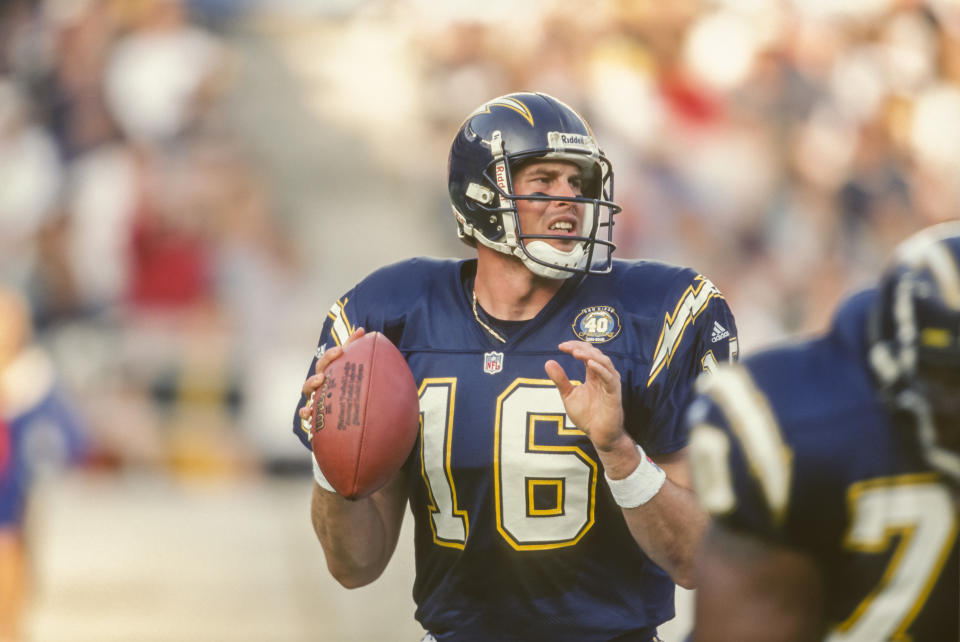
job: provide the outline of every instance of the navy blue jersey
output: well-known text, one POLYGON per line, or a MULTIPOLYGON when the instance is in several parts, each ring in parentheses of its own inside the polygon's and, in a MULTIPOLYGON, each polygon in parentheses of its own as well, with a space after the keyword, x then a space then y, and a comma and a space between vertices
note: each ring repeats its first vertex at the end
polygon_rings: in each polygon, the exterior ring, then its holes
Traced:
MULTIPOLYGON (((397 345, 412 369, 420 394, 421 430, 410 464, 410 504, 415 520, 416 578, 413 591, 417 620, 440 640, 607 640, 627 632, 648 630, 673 617, 673 584, 667 574, 647 558, 634 541, 605 483, 602 467, 589 439, 567 419, 559 393, 543 369, 548 358, 558 360, 573 381, 584 379, 584 365, 556 348, 562 341, 578 339, 594 343, 612 359, 621 376, 627 430, 653 456, 675 452, 687 444, 681 409, 696 376, 736 352, 735 321, 716 287, 695 272, 654 262, 616 262, 610 274, 570 280, 532 321, 509 326, 506 344, 495 339, 473 316, 471 292, 477 261, 417 259, 382 268, 334 303, 322 331, 319 351, 343 342, 356 326, 383 332, 397 345)), ((294 415, 294 431, 307 446, 307 427, 294 415)))
POLYGON ((958 579, 957 510, 950 487, 924 460, 910 416, 892 416, 877 392, 867 364, 866 319, 875 293, 866 292, 851 298, 838 312, 831 332, 821 338, 759 353, 713 376, 689 411, 688 421, 694 426, 692 458, 698 493, 715 518, 728 526, 804 552, 817 561, 825 579, 827 616, 833 641, 911 640, 915 642, 959 640, 958 625, 958 579))

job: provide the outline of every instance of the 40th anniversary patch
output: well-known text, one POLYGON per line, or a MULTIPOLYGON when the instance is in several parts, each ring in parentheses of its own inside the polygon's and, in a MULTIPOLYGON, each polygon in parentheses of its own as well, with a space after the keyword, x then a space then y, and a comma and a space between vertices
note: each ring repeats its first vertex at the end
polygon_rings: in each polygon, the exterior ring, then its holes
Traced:
POLYGON ((575 319, 572 328, 575 334, 580 340, 592 343, 603 343, 611 340, 617 336, 621 329, 620 319, 613 307, 609 306, 593 306, 581 310, 575 319))

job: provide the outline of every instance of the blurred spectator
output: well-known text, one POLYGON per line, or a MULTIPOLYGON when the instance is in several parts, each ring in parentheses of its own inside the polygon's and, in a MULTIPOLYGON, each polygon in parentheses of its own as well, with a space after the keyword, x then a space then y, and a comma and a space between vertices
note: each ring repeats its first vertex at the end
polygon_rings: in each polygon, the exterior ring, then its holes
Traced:
POLYGON ((179 0, 144 0, 140 4, 140 13, 133 22, 131 31, 121 38, 111 50, 105 72, 105 86, 109 105, 126 136, 136 142, 157 144, 167 142, 183 134, 203 118, 211 101, 217 96, 225 80, 225 52, 220 42, 209 32, 190 23, 185 5, 179 0))
POLYGON ((41 479, 56 473, 68 465, 82 462, 86 452, 87 438, 82 418, 60 383, 49 355, 33 341, 30 313, 25 299, 13 290, 0 289, 0 637, 5 640, 18 640, 23 607, 29 594, 29 545, 27 527, 31 490, 41 479))
POLYGON ((58 205, 61 187, 61 166, 55 143, 45 128, 32 120, 27 97, 15 81, 0 76, 0 274, 6 282, 15 284, 19 289, 26 289, 35 268, 37 239, 43 226, 48 222, 58 205))
POLYGON ((146 196, 149 158, 146 151, 117 142, 105 142, 78 155, 67 165, 65 203, 68 213, 68 235, 65 241, 64 256, 74 282, 76 312, 83 315, 93 315, 112 309, 120 303, 130 288, 132 228, 137 208, 146 196))
POLYGON ((33 66, 38 68, 33 84, 50 130, 57 140, 63 157, 69 160, 105 142, 116 138, 118 131, 106 104, 102 80, 103 69, 120 25, 106 3, 85 0, 73 3, 47 3, 45 12, 48 17, 47 38, 50 42, 49 51, 46 56, 36 55, 33 66))

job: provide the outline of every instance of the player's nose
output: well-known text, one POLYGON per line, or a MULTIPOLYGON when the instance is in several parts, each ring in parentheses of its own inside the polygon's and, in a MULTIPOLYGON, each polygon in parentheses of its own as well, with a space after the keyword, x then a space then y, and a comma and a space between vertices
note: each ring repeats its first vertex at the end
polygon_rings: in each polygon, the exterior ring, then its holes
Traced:
MULTIPOLYGON (((562 183, 550 190, 550 196, 562 199, 567 199, 579 196, 578 192, 573 187, 566 183, 562 183)), ((566 200, 558 200, 551 202, 553 206, 567 207, 571 208, 575 205, 573 202, 566 200)))

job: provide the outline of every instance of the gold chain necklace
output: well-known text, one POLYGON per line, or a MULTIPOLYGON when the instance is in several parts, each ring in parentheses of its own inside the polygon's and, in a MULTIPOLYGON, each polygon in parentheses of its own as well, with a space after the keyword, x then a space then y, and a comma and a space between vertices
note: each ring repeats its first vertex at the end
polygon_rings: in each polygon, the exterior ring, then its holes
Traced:
POLYGON ((472 308, 475 319, 487 332, 502 343, 506 343, 506 339, 502 335, 492 328, 480 318, 477 308, 478 305, 476 292, 474 289, 472 299, 472 308))

